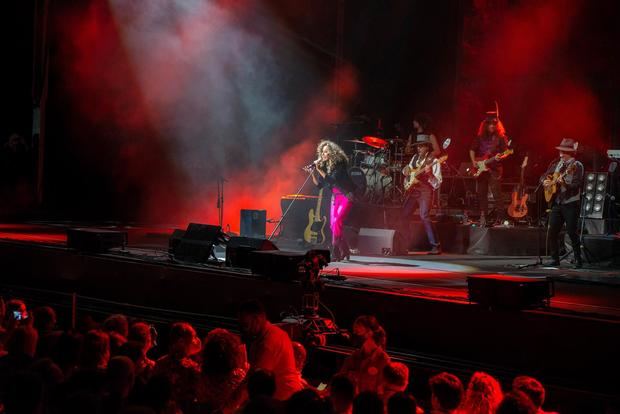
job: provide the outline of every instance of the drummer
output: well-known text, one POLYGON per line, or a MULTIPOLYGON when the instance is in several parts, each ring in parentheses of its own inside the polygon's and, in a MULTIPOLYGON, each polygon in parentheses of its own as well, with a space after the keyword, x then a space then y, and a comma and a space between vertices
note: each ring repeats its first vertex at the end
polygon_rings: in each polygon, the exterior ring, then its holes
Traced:
POLYGON ((431 119, 429 115, 425 113, 417 113, 413 119, 413 129, 408 139, 405 149, 405 153, 408 155, 414 154, 415 150, 415 144, 418 142, 430 142, 432 146, 432 156, 437 157, 442 153, 436 137, 432 132, 430 127, 431 123, 431 119))

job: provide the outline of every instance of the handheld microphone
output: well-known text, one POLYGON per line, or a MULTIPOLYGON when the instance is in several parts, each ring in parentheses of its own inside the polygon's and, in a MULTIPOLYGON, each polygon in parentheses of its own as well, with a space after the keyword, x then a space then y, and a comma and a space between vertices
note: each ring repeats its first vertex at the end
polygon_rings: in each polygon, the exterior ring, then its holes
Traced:
POLYGON ((311 171, 315 169, 316 169, 317 163, 321 161, 319 160, 317 160, 313 162, 312 163, 305 166, 302 169, 306 171, 311 171))

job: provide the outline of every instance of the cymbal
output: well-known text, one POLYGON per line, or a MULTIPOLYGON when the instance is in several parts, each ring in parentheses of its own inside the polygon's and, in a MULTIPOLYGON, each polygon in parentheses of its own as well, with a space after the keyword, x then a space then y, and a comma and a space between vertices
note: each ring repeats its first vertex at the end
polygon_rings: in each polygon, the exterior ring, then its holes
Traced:
POLYGON ((361 140, 344 140, 345 142, 349 142, 362 144, 366 144, 367 143, 361 140))
POLYGON ((372 136, 364 136, 362 139, 365 143, 375 148, 384 148, 384 147, 388 146, 388 142, 384 139, 372 136))

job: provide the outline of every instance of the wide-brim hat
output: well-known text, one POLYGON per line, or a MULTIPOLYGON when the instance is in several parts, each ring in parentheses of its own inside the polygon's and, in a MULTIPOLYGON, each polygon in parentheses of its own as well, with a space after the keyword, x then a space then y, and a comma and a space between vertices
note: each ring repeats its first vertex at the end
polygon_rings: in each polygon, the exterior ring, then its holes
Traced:
POLYGON ((411 144, 415 146, 418 145, 427 145, 432 146, 431 137, 430 139, 430 134, 420 134, 416 135, 416 142, 415 142, 411 144))
POLYGON ((556 146, 556 149, 569 152, 576 152, 578 147, 578 142, 573 139, 569 138, 563 138, 559 146, 556 146))

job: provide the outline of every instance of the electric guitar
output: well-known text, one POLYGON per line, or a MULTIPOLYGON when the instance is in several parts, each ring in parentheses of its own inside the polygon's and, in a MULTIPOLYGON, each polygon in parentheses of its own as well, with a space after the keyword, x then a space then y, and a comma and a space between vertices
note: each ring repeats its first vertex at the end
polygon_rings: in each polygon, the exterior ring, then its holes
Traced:
POLYGON ((507 211, 509 216, 513 218, 522 218, 527 215, 528 211, 527 202, 529 195, 524 192, 524 172, 527 165, 528 159, 526 155, 521 166, 521 171, 520 182, 515 191, 512 192, 512 198, 511 203, 507 211))
MULTIPOLYGON (((405 191, 408 191, 417 185, 421 181, 417 178, 426 172, 426 167, 432 167, 437 164, 443 164, 447 159, 449 155, 444 155, 434 160, 431 164, 421 166, 420 168, 412 169, 409 174, 405 179, 403 184, 405 191)), ((435 189, 437 189, 436 186, 431 183, 431 186, 435 189)))
POLYGON ((553 199, 555 194, 557 193, 559 181, 563 179, 567 175, 571 174, 576 170, 576 165, 573 161, 570 166, 568 166, 566 170, 562 173, 555 172, 552 174, 547 175, 547 179, 551 181, 551 182, 548 186, 544 186, 544 192, 545 200, 549 203, 553 199))
POLYGON ((314 245, 322 245, 325 241, 325 234, 324 229, 327 222, 326 216, 321 216, 321 207, 323 196, 323 189, 320 189, 317 201, 316 209, 310 209, 308 215, 309 222, 304 231, 304 240, 308 243, 314 245))
POLYGON ((504 152, 500 153, 495 156, 488 158, 484 158, 476 159, 476 167, 470 170, 470 174, 474 177, 478 177, 484 172, 489 170, 488 165, 489 164, 496 161, 502 160, 509 156, 509 155, 513 154, 514 150, 512 149, 506 149, 504 152))

